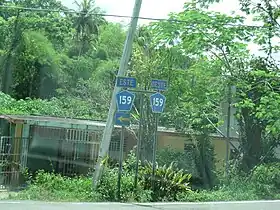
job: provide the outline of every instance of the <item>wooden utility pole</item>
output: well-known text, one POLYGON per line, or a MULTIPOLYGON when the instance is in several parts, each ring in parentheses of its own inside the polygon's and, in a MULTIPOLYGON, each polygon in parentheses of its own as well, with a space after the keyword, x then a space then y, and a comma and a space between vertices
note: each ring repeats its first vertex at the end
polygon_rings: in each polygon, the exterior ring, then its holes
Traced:
MULTIPOLYGON (((105 129, 104 128, 102 140, 100 144, 99 153, 97 161, 93 178, 93 188, 95 189, 97 186, 98 182, 100 178, 103 167, 102 165, 102 161, 108 152, 111 139, 112 132, 114 127, 114 122, 113 122, 116 109, 116 94, 122 89, 115 85, 114 90, 112 96, 111 103, 109 111, 105 129)), ((132 51, 132 47, 134 35, 135 34, 141 7, 142 3, 142 0, 135 0, 134 9, 133 8, 133 13, 130 25, 127 35, 124 47, 119 69, 117 77, 118 76, 125 76, 125 74, 127 70, 129 59, 131 55, 132 51)))

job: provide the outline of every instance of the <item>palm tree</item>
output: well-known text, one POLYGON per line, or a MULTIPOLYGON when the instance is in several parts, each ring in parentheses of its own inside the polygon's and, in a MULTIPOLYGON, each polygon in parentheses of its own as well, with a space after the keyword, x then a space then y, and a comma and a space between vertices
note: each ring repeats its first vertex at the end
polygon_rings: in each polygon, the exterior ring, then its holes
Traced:
POLYGON ((85 48, 89 45, 91 41, 97 41, 99 34, 99 27, 106 22, 105 18, 101 15, 105 12, 103 12, 100 7, 96 7, 95 4, 95 0, 82 0, 81 4, 76 1, 75 0, 75 4, 79 7, 78 8, 79 13, 74 17, 74 26, 76 30, 76 40, 81 44, 80 49, 79 56, 87 51, 85 48))

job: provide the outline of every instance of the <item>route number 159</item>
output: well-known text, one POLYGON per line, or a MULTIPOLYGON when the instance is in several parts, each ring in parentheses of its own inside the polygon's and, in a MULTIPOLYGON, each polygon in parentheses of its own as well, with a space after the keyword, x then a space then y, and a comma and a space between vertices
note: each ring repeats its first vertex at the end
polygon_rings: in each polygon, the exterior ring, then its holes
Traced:
POLYGON ((152 105, 155 106, 163 106, 164 102, 165 101, 161 98, 153 98, 152 105))

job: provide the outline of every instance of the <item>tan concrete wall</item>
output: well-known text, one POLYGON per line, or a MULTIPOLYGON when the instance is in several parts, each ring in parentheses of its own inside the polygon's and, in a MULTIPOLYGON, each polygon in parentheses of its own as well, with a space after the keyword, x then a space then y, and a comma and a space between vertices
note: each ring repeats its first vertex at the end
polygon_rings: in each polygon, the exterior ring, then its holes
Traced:
POLYGON ((222 169, 224 166, 225 161, 226 157, 226 141, 222 138, 212 138, 212 143, 214 147, 214 151, 216 156, 215 156, 217 163, 216 161, 216 166, 218 169, 222 169))
MULTIPOLYGON (((184 144, 187 143, 192 143, 192 141, 190 137, 179 134, 170 133, 164 132, 163 132, 159 134, 158 145, 158 149, 162 149, 168 147, 168 146, 183 152, 184 150, 184 144)), ((225 138, 219 137, 211 137, 214 149, 216 161, 217 161, 216 166, 218 169, 222 169, 224 166, 225 161, 226 157, 226 143, 225 138)))
POLYGON ((158 139, 158 149, 162 149, 170 146, 171 147, 178 150, 178 151, 184 151, 184 144, 186 140, 187 142, 187 137, 183 136, 167 135, 169 134, 164 133, 160 133, 158 139))

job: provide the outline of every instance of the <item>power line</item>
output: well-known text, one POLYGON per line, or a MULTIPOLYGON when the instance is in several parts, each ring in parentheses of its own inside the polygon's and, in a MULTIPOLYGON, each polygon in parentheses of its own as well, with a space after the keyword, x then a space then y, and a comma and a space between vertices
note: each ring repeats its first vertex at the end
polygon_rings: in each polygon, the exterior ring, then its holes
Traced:
MULTIPOLYGON (((55 12, 61 12, 71 14, 86 14, 86 13, 73 10, 58 10, 52 9, 36 8, 24 7, 14 6, 10 6, 0 5, 0 8, 14 9, 19 10, 27 10, 32 11, 55 12)), ((92 15, 108 17, 126 18, 133 18, 132 16, 124 15, 109 14, 97 13, 91 13, 92 15)), ((147 20, 162 21, 167 20, 169 19, 160 18, 142 17, 133 17, 135 18, 147 20)), ((179 21, 181 20, 176 20, 179 21)))
MULTIPOLYGON (((189 22, 187 21, 175 19, 158 18, 146 17, 138 16, 140 17, 135 17, 127 15, 108 14, 100 13, 90 13, 93 15, 105 17, 127 18, 129 19, 136 18, 144 20, 159 21, 164 21, 178 23, 188 23, 189 25, 189 22)), ((0 8, 12 9, 19 10, 43 12, 61 12, 67 14, 88 14, 86 13, 73 10, 64 10, 60 9, 60 10, 51 9, 37 8, 26 7, 14 6, 10 6, 0 5, 0 8)), ((239 24, 223 24, 227 26, 238 27, 246 27, 259 28, 264 26, 251 25, 239 24)))

